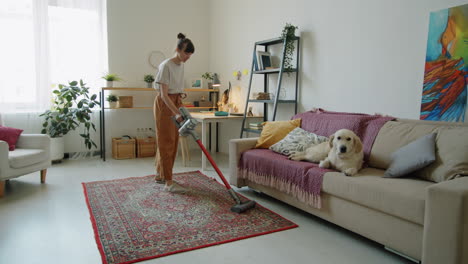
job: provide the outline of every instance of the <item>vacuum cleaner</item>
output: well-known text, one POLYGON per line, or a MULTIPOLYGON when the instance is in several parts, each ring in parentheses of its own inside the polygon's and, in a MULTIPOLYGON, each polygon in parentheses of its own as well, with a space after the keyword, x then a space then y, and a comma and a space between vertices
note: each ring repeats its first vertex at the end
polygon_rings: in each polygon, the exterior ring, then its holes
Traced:
POLYGON ((213 167, 223 182, 228 191, 230 195, 234 200, 236 204, 232 208, 231 206, 231 211, 237 213, 241 213, 255 207, 256 203, 255 201, 251 200, 242 203, 238 196, 229 184, 209 153, 201 142, 201 141, 198 135, 195 131, 195 128, 198 123, 190 114, 186 108, 182 107, 180 109, 181 115, 184 120, 179 123, 174 117, 172 118, 178 129, 180 136, 187 136, 191 135, 197 143, 210 162, 213 167))

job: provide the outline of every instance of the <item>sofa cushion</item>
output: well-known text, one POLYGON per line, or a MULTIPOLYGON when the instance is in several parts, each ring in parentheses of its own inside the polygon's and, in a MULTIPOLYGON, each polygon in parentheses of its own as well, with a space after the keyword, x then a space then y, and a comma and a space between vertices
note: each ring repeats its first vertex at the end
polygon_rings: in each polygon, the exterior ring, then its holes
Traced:
POLYGON ((299 127, 297 127, 281 140, 268 148, 276 152, 284 155, 288 155, 293 152, 298 151, 304 151, 308 146, 319 144, 323 142, 328 141, 327 137, 317 135, 317 134, 309 132, 299 127))
POLYGON ((387 122, 380 130, 376 138, 370 154, 369 166, 376 168, 387 169, 391 162, 391 154, 398 149, 423 136, 430 133, 437 133, 436 140, 436 161, 423 169, 412 174, 430 181, 438 182, 462 176, 468 175, 468 141, 465 139, 468 134, 468 123, 462 123, 437 122, 414 120, 399 120, 387 122))
POLYGON ((268 148, 282 139, 293 130, 301 125, 301 118, 292 120, 284 121, 268 121, 263 123, 263 128, 260 137, 257 142, 255 148, 268 148))
POLYGON ((0 140, 5 141, 8 143, 9 147, 9 151, 11 151, 15 150, 16 144, 19 137, 23 130, 15 128, 10 127, 0 126, 0 140))
POLYGON ((391 178, 409 176, 410 173, 416 171, 425 167, 435 161, 435 139, 436 135, 435 133, 431 133, 416 140, 403 147, 392 153, 392 161, 388 169, 384 172, 384 177, 391 178))
POLYGON ((18 148, 13 151, 9 151, 9 163, 10 167, 15 168, 22 168, 28 166, 45 161, 47 160, 47 156, 45 151, 41 149, 20 149, 18 148))
POLYGON ((422 169, 417 171, 414 175, 423 179, 435 182, 440 182, 453 179, 462 176, 468 176, 468 127, 442 127, 437 130, 438 134, 436 138, 436 146, 437 150, 436 155, 436 159, 433 163, 422 169))
POLYGON ((327 193, 368 207, 416 223, 423 225, 424 221, 424 211, 426 192, 426 188, 434 183, 418 179, 410 178, 397 178, 393 179, 387 178, 383 178, 384 170, 372 168, 361 169, 357 175, 350 177, 345 176, 341 173, 335 172, 329 172, 325 174, 323 180, 322 191, 327 193))

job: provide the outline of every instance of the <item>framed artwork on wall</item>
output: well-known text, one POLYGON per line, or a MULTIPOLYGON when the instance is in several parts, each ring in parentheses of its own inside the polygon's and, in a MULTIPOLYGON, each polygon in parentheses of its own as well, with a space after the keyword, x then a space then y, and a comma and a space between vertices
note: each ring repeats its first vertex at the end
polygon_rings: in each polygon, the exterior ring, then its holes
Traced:
POLYGON ((425 66, 420 115, 421 120, 441 121, 464 122, 467 114, 468 98, 468 82, 466 76, 468 76, 468 54, 466 46, 466 37, 468 34, 468 4, 432 12, 430 14, 425 66))
POLYGON ((264 70, 273 68, 272 66, 271 59, 271 55, 269 52, 261 51, 257 51, 257 61, 259 65, 260 70, 264 70))
POLYGON ((195 78, 191 80, 191 84, 190 87, 196 89, 202 89, 203 87, 203 82, 201 78, 195 78))

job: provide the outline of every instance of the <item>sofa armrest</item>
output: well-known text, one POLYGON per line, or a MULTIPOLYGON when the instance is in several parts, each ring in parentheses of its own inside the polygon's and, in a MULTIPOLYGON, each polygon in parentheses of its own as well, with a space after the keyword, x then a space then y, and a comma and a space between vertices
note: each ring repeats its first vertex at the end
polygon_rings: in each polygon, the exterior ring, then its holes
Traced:
POLYGON ((423 240, 422 263, 427 264, 443 263, 452 264, 457 264, 468 263, 468 227, 468 177, 463 177, 439 183, 428 187, 425 208, 425 214, 423 240))
POLYGON ((238 174, 238 163, 240 159, 241 153, 247 150, 254 148, 258 139, 258 137, 254 138, 231 139, 229 142, 229 183, 235 186, 240 187, 245 186, 244 179, 239 179, 238 174))
POLYGON ((22 134, 18 139, 16 146, 17 148, 30 149, 42 149, 49 150, 50 148, 50 138, 48 135, 42 134, 22 134))

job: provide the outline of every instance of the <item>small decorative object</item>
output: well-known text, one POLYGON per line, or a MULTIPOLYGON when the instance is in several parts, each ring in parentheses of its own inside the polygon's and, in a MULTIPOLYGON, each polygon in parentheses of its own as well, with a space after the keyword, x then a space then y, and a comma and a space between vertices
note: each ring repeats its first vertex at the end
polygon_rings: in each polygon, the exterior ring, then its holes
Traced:
POLYGON ((252 110, 252 106, 249 106, 249 107, 248 111, 247 116, 251 117, 254 116, 252 110))
POLYGON ((257 60, 259 63, 260 70, 265 70, 274 68, 272 66, 271 59, 271 55, 269 52, 261 51, 257 51, 257 60))
POLYGON ((191 82, 191 88, 199 89, 203 88, 203 87, 202 83, 203 85, 202 79, 198 78, 194 78, 196 79, 192 79, 191 82))
POLYGON ((233 76, 236 77, 237 80, 241 80, 242 75, 248 75, 248 71, 249 73, 248 69, 244 69, 242 72, 239 70, 233 72, 233 76))
POLYGON ((163 52, 159 51, 151 51, 148 57, 148 61, 151 67, 157 70, 159 70, 159 66, 166 58, 165 54, 163 52))
POLYGON ((78 85, 78 81, 72 81, 67 85, 59 84, 59 89, 53 91, 54 96, 52 108, 39 116, 45 116, 45 121, 43 124, 42 134, 47 134, 52 138, 57 138, 62 137, 68 133, 82 126, 83 130, 79 135, 84 138, 85 146, 90 150, 93 146, 97 149, 97 146, 90 136, 90 129, 96 130, 91 118, 93 108, 100 105, 96 94, 89 95, 89 89, 81 79, 78 85))
POLYGON ((101 77, 107 81, 107 87, 113 87, 113 82, 116 81, 121 81, 122 79, 116 74, 111 74, 109 73, 101 77))
POLYGON ((254 99, 259 100, 270 100, 271 96, 270 98, 270 93, 259 92, 257 95, 258 96, 254 99))
POLYGON ((228 112, 222 111, 215 111, 215 116, 227 116, 230 114, 228 112))
POLYGON ((286 99, 287 94, 286 89, 282 88, 281 87, 279 95, 279 99, 286 99))
POLYGON ((294 44, 295 30, 299 28, 289 23, 286 23, 285 27, 283 29, 280 37, 284 40, 286 38, 286 42, 284 58, 284 68, 289 76, 290 72, 293 68, 292 67, 292 61, 294 49, 295 49, 294 44))
POLYGON ((208 88, 209 89, 213 89, 213 84, 212 82, 214 78, 213 73, 209 72, 206 72, 201 76, 202 78, 207 80, 208 88))
POLYGON ((119 108, 132 108, 133 106, 133 96, 119 96, 119 108))
POLYGON ((108 95, 106 99, 109 103, 109 108, 113 109, 117 108, 118 97, 115 95, 111 94, 109 95, 108 95))
POLYGON ((154 75, 150 74, 146 74, 145 76, 144 74, 144 80, 147 84, 147 88, 153 88, 153 83, 155 80, 154 75))

